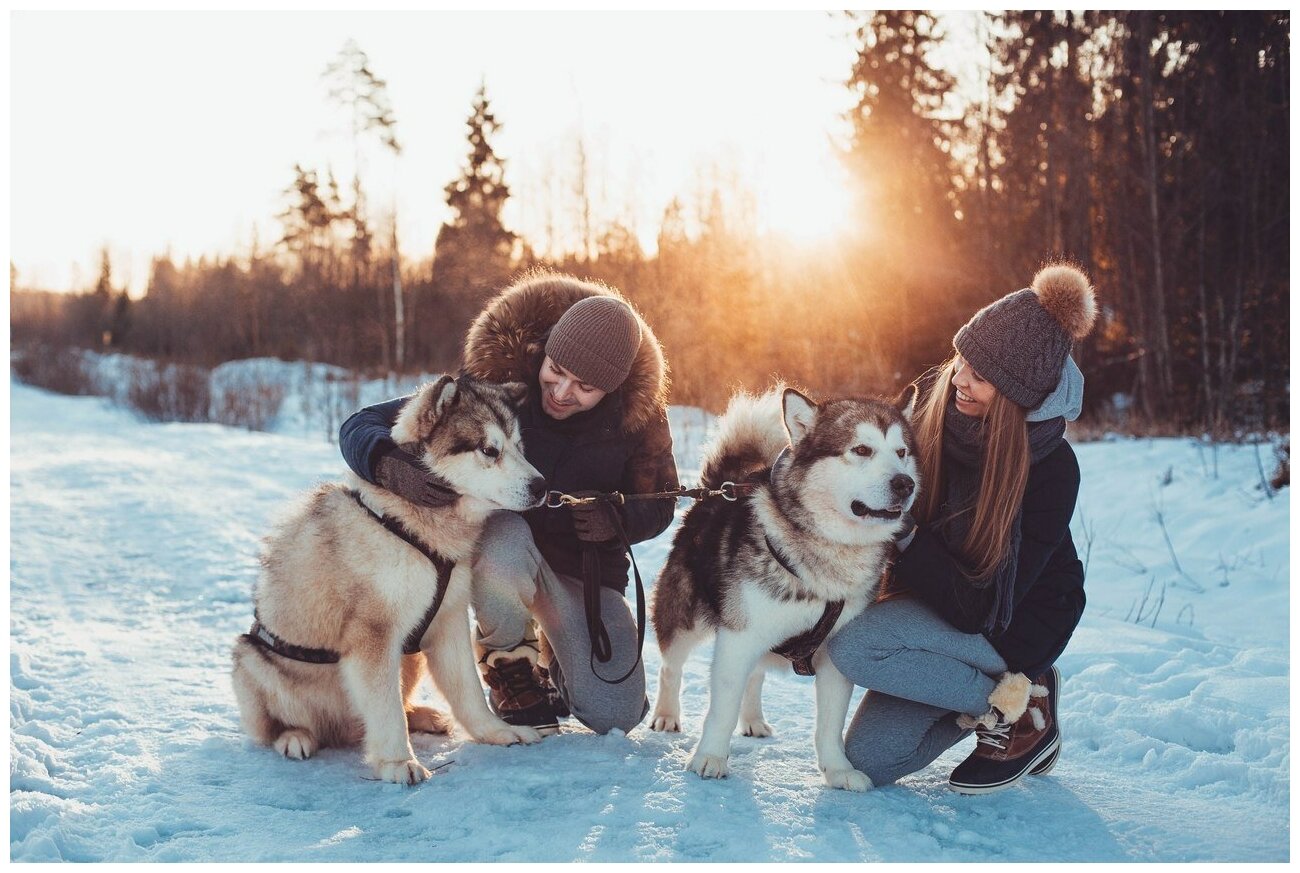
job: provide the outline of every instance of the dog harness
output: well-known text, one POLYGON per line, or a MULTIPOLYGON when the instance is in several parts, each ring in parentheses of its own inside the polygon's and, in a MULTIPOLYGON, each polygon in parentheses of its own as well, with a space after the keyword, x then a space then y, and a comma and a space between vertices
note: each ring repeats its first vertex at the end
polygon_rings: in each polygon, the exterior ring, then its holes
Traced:
MULTIPOLYGON (((455 563, 428 547, 411 534, 399 521, 376 513, 364 503, 359 492, 347 488, 349 494, 370 517, 425 556, 435 567, 437 574, 436 588, 432 601, 423 616, 404 639, 402 652, 405 656, 420 652, 420 643, 443 601, 455 563)), ((322 664, 338 663, 340 654, 330 649, 302 647, 288 643, 264 626, 255 612, 255 619, 247 637, 261 647, 289 659, 307 663, 322 664)))
MULTIPOLYGON (((844 600, 827 603, 822 615, 811 629, 789 638, 770 651, 790 660, 794 670, 798 675, 809 676, 815 675, 812 659, 817 650, 827 638, 841 614, 844 606, 844 600)), ((784 554, 765 535, 765 540, 769 551, 786 572, 798 579, 798 575, 784 554)))

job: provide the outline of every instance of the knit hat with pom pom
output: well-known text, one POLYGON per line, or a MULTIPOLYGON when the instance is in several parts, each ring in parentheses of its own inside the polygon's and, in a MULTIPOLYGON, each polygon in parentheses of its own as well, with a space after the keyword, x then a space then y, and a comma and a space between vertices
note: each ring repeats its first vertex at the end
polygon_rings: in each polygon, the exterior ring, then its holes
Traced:
POLYGON ((1029 288, 1012 293, 978 311, 955 335, 953 344, 958 353, 985 379, 1010 400, 1027 409, 1038 407, 1057 385, 1074 341, 1081 339, 1091 331, 1096 318, 1095 296, 1089 280, 1078 268, 1067 264, 1053 264, 1039 270, 1029 288))

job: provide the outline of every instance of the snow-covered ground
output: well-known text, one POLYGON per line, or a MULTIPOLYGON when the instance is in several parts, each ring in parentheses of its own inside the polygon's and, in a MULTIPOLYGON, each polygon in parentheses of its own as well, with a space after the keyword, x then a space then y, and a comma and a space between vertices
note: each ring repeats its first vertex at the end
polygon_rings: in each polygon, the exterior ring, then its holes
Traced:
MULTIPOLYGON (((971 740, 895 786, 860 795, 823 789, 813 763, 811 680, 773 676, 764 692, 775 739, 735 738, 731 778, 706 782, 682 770, 702 721, 707 683, 707 649, 687 664, 685 733, 595 736, 578 727, 533 747, 479 747, 454 738, 417 737, 417 752, 428 766, 451 763, 416 789, 371 781, 355 750, 328 750, 309 762, 288 761, 243 739, 229 682, 229 643, 249 626, 258 541, 273 510, 301 489, 342 469, 338 451, 307 425, 268 434, 206 424, 147 424, 102 398, 56 396, 14 382, 11 397, 11 859, 153 861, 275 860, 612 861, 693 860, 1164 861, 1289 859, 1289 488, 1270 501, 1261 491, 1253 449, 1222 446, 1215 457, 1189 440, 1122 440, 1077 446, 1084 477, 1074 535, 1088 562, 1089 611, 1061 663, 1063 751, 1055 771, 989 797, 962 797, 945 789, 948 770, 967 754, 971 740)), ((673 410, 684 480, 691 481, 707 417, 695 410, 673 410)), ((643 575, 652 580, 667 555, 672 531, 636 549, 643 575)), ((652 694, 659 661, 652 636, 644 652, 652 694)))

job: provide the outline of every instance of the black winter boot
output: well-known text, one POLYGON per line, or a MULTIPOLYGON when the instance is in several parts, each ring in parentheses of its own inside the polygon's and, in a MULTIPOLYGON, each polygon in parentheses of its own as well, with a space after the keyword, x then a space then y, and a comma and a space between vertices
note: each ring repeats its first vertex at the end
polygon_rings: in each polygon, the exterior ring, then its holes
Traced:
POLYGON ((1037 678, 1033 684, 1047 688, 1047 695, 1031 696, 1024 714, 1012 724, 999 717, 993 724, 976 728, 977 744, 971 755, 954 770, 949 779, 950 788, 962 794, 980 794, 996 792, 1008 788, 1026 775, 1046 773, 1054 766, 1060 745, 1060 735, 1056 715, 1060 678, 1057 668, 1053 667, 1047 673, 1037 678))

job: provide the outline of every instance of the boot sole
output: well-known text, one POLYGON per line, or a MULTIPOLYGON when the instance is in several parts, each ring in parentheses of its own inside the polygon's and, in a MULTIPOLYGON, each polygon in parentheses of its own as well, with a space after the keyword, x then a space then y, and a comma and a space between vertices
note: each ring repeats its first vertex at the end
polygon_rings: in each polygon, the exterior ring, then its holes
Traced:
MULTIPOLYGON (((1058 740, 1060 736, 1060 725, 1057 710, 1061 681, 1059 669, 1055 665, 1051 668, 1055 682, 1056 695, 1053 699, 1052 717, 1057 729, 1058 740)), ((1058 747, 1049 759, 1030 771, 1029 775, 1047 775, 1054 769, 1059 755, 1060 747, 1058 741, 1058 747)))
POLYGON ((1056 761, 1048 761, 1049 757, 1053 757, 1059 752, 1060 742, 1059 734, 1054 742, 1045 748, 1022 768, 1018 773, 998 783, 981 784, 977 785, 954 782, 950 779, 948 784, 950 789, 960 794, 973 795, 994 793, 1009 788, 1030 773, 1035 767, 1047 761, 1049 771, 1056 761))
POLYGON ((1034 776, 1047 775, 1053 770, 1059 756, 1060 749, 1059 744, 1057 748, 1047 760, 1037 768, 1030 771, 1028 775, 1034 776))

